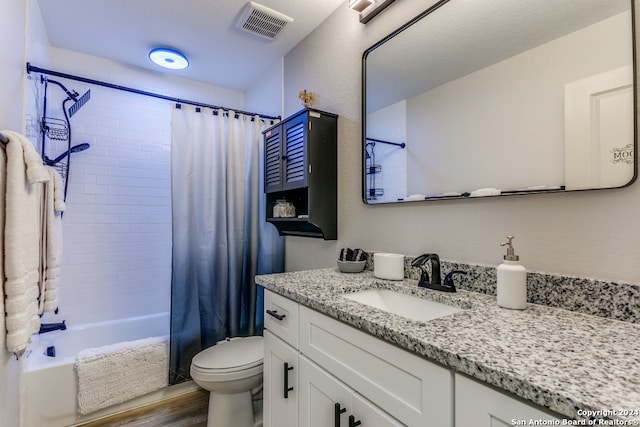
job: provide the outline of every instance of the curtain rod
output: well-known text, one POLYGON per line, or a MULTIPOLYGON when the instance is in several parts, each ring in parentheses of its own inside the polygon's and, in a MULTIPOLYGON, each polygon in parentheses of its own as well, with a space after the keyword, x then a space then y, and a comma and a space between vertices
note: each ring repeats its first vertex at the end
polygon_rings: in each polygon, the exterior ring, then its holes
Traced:
POLYGON ((406 144, 404 143, 399 143, 391 142, 383 140, 371 138, 366 138, 367 141, 371 141, 375 143, 382 143, 390 145, 398 146, 402 148, 405 148, 406 144))
POLYGON ((263 119, 274 120, 279 120, 282 116, 272 116, 225 107, 187 100, 160 94, 114 84, 92 79, 41 68, 34 66, 27 62, 27 73, 35 72, 73 80, 119 90, 170 101, 180 104, 186 104, 198 107, 202 107, 214 109, 221 109, 226 112, 231 110, 238 114, 253 116, 257 115, 263 119))

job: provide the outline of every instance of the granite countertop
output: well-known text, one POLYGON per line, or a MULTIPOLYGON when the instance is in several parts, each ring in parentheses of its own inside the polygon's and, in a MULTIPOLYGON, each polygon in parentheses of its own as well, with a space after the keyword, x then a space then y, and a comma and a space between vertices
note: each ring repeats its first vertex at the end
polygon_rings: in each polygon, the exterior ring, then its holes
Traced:
MULTIPOLYGON (((556 412, 570 419, 603 419, 640 420, 640 325, 597 317, 540 305, 529 304, 526 310, 512 310, 498 307, 494 296, 466 291, 451 294, 419 288, 416 280, 390 281, 375 278, 371 271, 354 274, 340 273, 337 268, 256 276, 256 283, 274 292, 420 355, 556 412), (415 321, 343 298, 341 294, 374 288, 390 289, 463 308, 461 312, 425 322, 415 321), (633 411, 626 416, 620 412, 626 410, 633 411), (593 414, 584 411, 607 411, 593 414)), ((633 422, 618 425, 640 425, 633 422)))

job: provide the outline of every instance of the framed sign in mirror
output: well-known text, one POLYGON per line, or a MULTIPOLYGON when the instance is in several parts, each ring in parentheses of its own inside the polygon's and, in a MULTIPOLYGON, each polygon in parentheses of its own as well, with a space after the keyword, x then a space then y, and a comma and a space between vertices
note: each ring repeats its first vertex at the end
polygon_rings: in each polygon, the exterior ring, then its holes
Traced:
POLYGON ((632 183, 637 173, 634 13, 633 0, 446 0, 439 2, 365 51, 362 60, 363 86, 363 198, 366 203, 383 203, 539 193, 624 187, 632 183))

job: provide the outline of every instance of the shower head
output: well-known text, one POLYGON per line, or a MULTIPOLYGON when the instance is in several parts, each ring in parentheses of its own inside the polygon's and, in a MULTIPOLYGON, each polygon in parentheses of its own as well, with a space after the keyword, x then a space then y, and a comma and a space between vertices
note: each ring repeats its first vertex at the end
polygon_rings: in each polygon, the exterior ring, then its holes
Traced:
POLYGON ((90 149, 90 144, 88 143, 82 143, 71 147, 70 151, 71 153, 75 153, 87 150, 89 147, 90 149))
POLYGON ((45 156, 45 163, 48 165, 54 165, 61 161, 63 159, 68 155, 86 150, 86 149, 90 148, 90 144, 88 143, 82 143, 71 147, 68 151, 66 151, 53 160, 49 159, 45 156))
POLYGON ((77 101, 68 109, 69 117, 71 117, 85 104, 89 101, 91 94, 90 95, 90 90, 89 88, 79 99, 75 98, 72 100, 77 101))

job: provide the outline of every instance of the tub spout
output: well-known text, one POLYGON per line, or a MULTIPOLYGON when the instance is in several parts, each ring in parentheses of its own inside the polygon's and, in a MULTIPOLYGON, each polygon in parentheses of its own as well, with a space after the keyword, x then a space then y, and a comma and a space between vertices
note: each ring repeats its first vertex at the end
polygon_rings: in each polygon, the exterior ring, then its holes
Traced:
POLYGON ((41 334, 57 330, 66 330, 66 326, 65 321, 60 322, 62 323, 51 323, 47 324, 45 323, 40 326, 39 334, 41 334))

